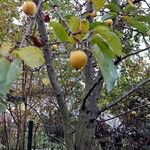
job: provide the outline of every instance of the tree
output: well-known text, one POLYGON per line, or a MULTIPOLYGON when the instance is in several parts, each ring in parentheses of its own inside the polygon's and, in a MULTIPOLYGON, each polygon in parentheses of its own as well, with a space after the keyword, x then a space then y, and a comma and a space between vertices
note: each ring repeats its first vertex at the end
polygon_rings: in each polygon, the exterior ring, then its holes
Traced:
MULTIPOLYGON (((57 140, 64 136, 65 146, 67 150, 93 150, 98 149, 96 144, 95 135, 95 130, 98 124, 97 118, 101 116, 103 112, 108 111, 117 115, 119 113, 127 114, 134 110, 135 106, 129 107, 131 101, 128 97, 140 88, 144 86, 146 92, 150 78, 148 77, 149 71, 149 51, 150 47, 149 42, 149 26, 150 22, 149 11, 150 5, 145 1, 136 0, 132 2, 129 0, 126 2, 113 0, 109 1, 103 0, 89 0, 81 2, 75 1, 50 1, 34 0, 38 9, 34 15, 23 19, 22 24, 25 25, 25 34, 18 28, 19 33, 15 34, 19 36, 12 37, 9 34, 12 29, 5 27, 6 31, 1 33, 0 66, 0 90, 2 101, 2 106, 6 105, 17 126, 17 141, 16 150, 24 149, 25 134, 26 128, 25 128, 27 120, 32 117, 38 121, 40 120, 45 126, 47 118, 41 111, 49 112, 49 120, 53 116, 52 122, 57 120, 58 128, 63 126, 63 133, 57 140), (71 67, 67 59, 69 58, 70 52, 76 50, 81 50, 85 52, 88 58, 88 62, 84 68, 77 70, 71 67), (121 111, 110 110, 117 107, 121 111), (25 106, 24 110, 21 109, 21 103, 25 106), (23 36, 20 41, 20 32, 23 36), (27 113, 32 112, 33 116, 27 113), (122 102, 123 106, 119 106, 122 102), (129 106, 126 109, 125 105, 129 106), (116 82, 119 77, 119 81, 116 82), (11 39, 12 43, 9 42, 11 39)), ((140 104, 136 109, 148 107, 150 104, 140 104)), ((8 19, 11 15, 4 10, 3 12, 8 19)), ((10 25, 18 27, 14 23, 10 25)), ((2 2, 3 6, 6 3, 2 2)))

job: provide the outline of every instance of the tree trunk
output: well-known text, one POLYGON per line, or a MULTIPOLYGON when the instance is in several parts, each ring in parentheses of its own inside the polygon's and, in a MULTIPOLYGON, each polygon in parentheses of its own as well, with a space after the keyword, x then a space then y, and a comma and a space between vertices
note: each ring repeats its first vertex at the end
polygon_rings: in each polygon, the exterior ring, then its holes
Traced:
POLYGON ((3 142, 5 142, 1 144, 4 144, 7 150, 11 149, 9 147, 8 133, 7 131, 7 127, 6 116, 4 112, 3 114, 3 125, 4 123, 3 129, 4 133, 3 131, 3 142))
MULTIPOLYGON (((39 9, 38 14, 37 20, 38 24, 39 33, 44 43, 43 50, 43 52, 46 64, 48 76, 51 83, 52 87, 55 92, 55 94, 59 108, 60 111, 62 116, 63 122, 63 128, 65 140, 67 150, 74 150, 74 141, 73 134, 70 121, 69 112, 64 98, 64 94, 60 85, 58 81, 54 66, 53 66, 52 62, 52 58, 51 53, 49 46, 47 32, 44 21, 41 19, 39 18, 42 18, 42 13, 41 9, 39 9)), ((39 2, 39 0, 35 0, 36 4, 40 3, 39 2)))
MULTIPOLYGON (((97 114, 96 116, 97 103, 99 96, 99 94, 103 84, 103 79, 102 81, 98 83, 88 98, 86 99, 81 108, 79 119, 76 130, 75 145, 75 149, 78 150, 96 150, 95 143, 95 133, 97 114), (84 108, 83 106, 84 104, 84 108)), ((87 51, 86 54, 91 57, 88 58, 88 64, 86 65, 85 72, 86 91, 88 92, 91 88, 96 80, 97 79, 94 79, 98 77, 102 75, 101 74, 100 70, 99 73, 97 77, 96 77, 95 76, 95 72, 93 64, 94 60, 90 53, 90 52, 87 51)), ((88 2, 86 11, 88 12, 92 12, 93 10, 92 4, 88 2)), ((86 48, 87 46, 90 50, 91 49, 91 45, 90 43, 86 43, 86 48)), ((90 20, 88 21, 91 22, 92 22, 92 18, 90 17, 86 19, 90 20)))

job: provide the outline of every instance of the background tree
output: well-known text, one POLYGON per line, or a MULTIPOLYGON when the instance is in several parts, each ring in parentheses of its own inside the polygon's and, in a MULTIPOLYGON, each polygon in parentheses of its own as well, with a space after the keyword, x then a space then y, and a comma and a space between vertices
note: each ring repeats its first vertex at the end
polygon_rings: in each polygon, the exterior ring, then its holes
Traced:
MULTIPOLYGON (((6 137, 7 144, 3 143, 7 149, 11 149, 11 141, 10 132, 16 132, 15 150, 25 150, 26 127, 28 119, 32 119, 37 125, 34 132, 40 135, 42 125, 51 142, 60 144, 62 149, 75 150, 84 150, 109 149, 113 147, 118 148, 131 149, 131 142, 134 142, 134 149, 144 148, 145 150, 149 145, 147 126, 149 113, 149 47, 149 26, 150 22, 149 11, 150 7, 148 1, 118 1, 114 0, 108 1, 90 0, 81 2, 75 1, 53 1, 49 0, 45 1, 39 0, 35 0, 36 8, 30 3, 30 7, 23 11, 29 16, 25 16, 20 9, 22 2, 12 2, 2 1, 1 3, 3 18, 0 25, 1 32, 0 63, 0 81, 1 107, 3 112, 6 104, 7 106, 7 115, 13 117, 13 125, 10 125, 5 113, 2 121, 9 138, 6 137), (71 52, 76 50, 82 50, 87 55, 88 59, 86 66, 81 69, 77 67, 73 68, 68 61, 71 52), (115 131, 107 122, 112 119, 119 118, 120 125, 115 131), (102 116, 110 113, 114 115, 112 118, 107 119, 102 116), (135 137, 140 135, 141 137, 137 143, 135 137), (10 11, 5 10, 6 2, 10 11), (121 144, 118 147, 118 138, 121 144), (10 22, 6 27, 6 21, 10 22), (31 11, 33 6, 35 11, 31 11), (122 132, 127 129, 127 133, 122 132), (25 12, 29 9, 30 13, 25 12), (14 11, 16 13, 9 13, 14 11), (17 127, 12 129, 13 126, 17 127)), ((33 146, 36 147, 36 139, 33 146)))

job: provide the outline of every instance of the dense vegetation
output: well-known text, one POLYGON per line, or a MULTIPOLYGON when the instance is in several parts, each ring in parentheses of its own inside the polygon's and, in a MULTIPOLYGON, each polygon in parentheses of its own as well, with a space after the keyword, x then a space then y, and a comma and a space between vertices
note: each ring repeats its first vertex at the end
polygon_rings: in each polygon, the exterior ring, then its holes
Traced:
POLYGON ((13 150, 22 150, 27 149, 28 137, 28 121, 34 121, 32 149, 45 148, 60 150, 116 150, 146 150, 150 149, 150 4, 148 0, 85 0, 81 1, 73 0, 37 0, 26 2, 19 0, 14 1, 6 0, 1 0, 0 3, 0 149, 13 150))

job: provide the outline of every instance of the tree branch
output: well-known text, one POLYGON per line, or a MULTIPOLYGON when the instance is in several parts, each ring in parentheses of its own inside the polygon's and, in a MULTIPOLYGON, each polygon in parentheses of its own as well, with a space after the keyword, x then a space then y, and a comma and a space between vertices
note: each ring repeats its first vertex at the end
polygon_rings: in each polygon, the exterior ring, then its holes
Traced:
POLYGON ((145 0, 143 0, 146 4, 148 7, 149 8, 150 8, 150 4, 145 0))
MULTIPOLYGON (((71 125, 69 116, 69 112, 67 106, 65 102, 64 95, 63 91, 62 93, 62 88, 59 83, 57 79, 57 75, 56 74, 55 69, 52 63, 52 55, 49 46, 47 32, 45 24, 43 20, 41 19, 42 13, 41 9, 39 9, 38 14, 37 20, 38 24, 38 29, 41 37, 44 43, 43 50, 43 52, 46 64, 48 76, 51 83, 52 87, 55 92, 55 94, 59 108, 60 111, 62 116, 63 121, 63 125, 65 140, 67 149, 73 150, 74 141, 73 136, 71 130, 71 125)), ((36 3, 40 2, 38 1, 40 0, 35 0, 36 3)))
POLYGON ((57 6, 53 4, 54 3, 50 0, 49 1, 49 3, 51 7, 52 7, 55 12, 59 17, 69 32, 69 34, 72 34, 72 31, 70 29, 68 24, 64 19, 58 10, 57 6))
POLYGON ((114 64, 117 65, 124 60, 129 57, 137 54, 150 49, 150 47, 147 47, 147 48, 139 50, 139 51, 128 54, 124 56, 118 60, 115 61, 114 64))
POLYGON ((23 47, 26 40, 26 38, 30 33, 32 28, 37 14, 40 7, 41 7, 42 1, 43 0, 40 0, 37 7, 37 12, 30 18, 30 22, 27 29, 26 30, 26 31, 22 39, 21 43, 19 47, 21 49, 23 47))
MULTIPOLYGON (((100 76, 95 83, 94 83, 85 96, 83 100, 83 103, 81 107, 82 110, 85 109, 85 104, 87 99, 91 94, 97 85, 102 81, 103 77, 101 76, 100 76)), ((126 55, 121 58, 117 59, 114 63, 116 65, 117 65, 124 60, 129 57, 135 55, 139 53, 147 50, 150 49, 150 47, 148 47, 146 48, 133 53, 126 55)))
POLYGON ((98 84, 102 81, 103 77, 102 76, 96 81, 98 82, 95 82, 91 88, 90 88, 88 92, 85 96, 83 100, 82 107, 81 105, 81 110, 84 110, 85 108, 86 101, 91 94, 98 84))
POLYGON ((146 106, 149 106, 150 104, 146 104, 136 107, 132 108, 131 110, 127 111, 115 116, 105 120, 97 121, 99 122, 103 122, 115 119, 116 118, 120 117, 129 113, 130 113, 135 110, 140 109, 146 106))
MULTIPOLYGON (((33 106, 28 103, 25 104, 28 106, 37 114, 43 125, 42 127, 43 127, 45 123, 44 123, 43 119, 36 109, 33 107, 35 106, 33 106)), ((52 136, 50 134, 49 135, 47 131, 46 134, 47 136, 56 140, 65 146, 66 146, 63 141, 62 141, 56 137, 52 136)))
POLYGON ((117 104, 117 103, 122 102, 125 100, 126 100, 126 98, 138 89, 145 84, 149 82, 150 82, 150 78, 149 78, 145 80, 140 83, 129 91, 125 93, 116 100, 104 107, 96 113, 98 114, 96 115, 99 115, 103 112, 111 108, 117 104))

